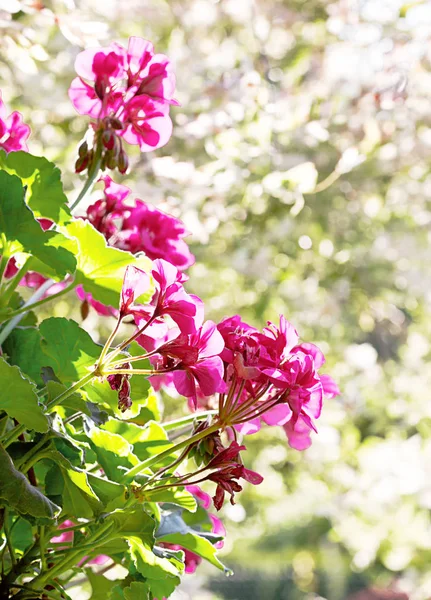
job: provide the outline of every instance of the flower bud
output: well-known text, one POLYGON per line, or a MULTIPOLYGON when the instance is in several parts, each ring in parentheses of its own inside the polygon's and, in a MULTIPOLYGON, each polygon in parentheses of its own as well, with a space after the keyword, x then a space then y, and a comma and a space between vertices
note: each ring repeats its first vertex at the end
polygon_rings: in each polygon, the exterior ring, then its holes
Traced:
POLYGON ((125 174, 128 168, 129 164, 128 158, 124 150, 122 150, 119 155, 118 160, 118 168, 121 174, 125 174))
POLYGON ((105 130, 102 135, 102 142, 105 148, 109 149, 107 150, 111 150, 114 148, 115 142, 115 135, 112 131, 106 130, 105 130))
POLYGON ((110 120, 110 124, 113 129, 120 130, 124 128, 123 124, 118 118, 114 117, 113 116, 110 120))
POLYGON ((86 300, 83 301, 80 308, 81 316, 82 320, 84 321, 87 317, 89 313, 89 302, 86 300))
POLYGON ((78 157, 77 161, 75 163, 75 171, 76 173, 80 173, 84 171, 87 167, 89 163, 89 158, 88 153, 86 156, 82 157, 78 157))
POLYGON ((105 95, 106 87, 103 82, 104 81, 98 80, 96 80, 95 87, 95 91, 100 100, 104 100, 103 99, 105 95))
POLYGON ((86 141, 85 141, 79 146, 78 153, 78 154, 80 158, 84 158, 87 155, 88 151, 88 145, 86 141))

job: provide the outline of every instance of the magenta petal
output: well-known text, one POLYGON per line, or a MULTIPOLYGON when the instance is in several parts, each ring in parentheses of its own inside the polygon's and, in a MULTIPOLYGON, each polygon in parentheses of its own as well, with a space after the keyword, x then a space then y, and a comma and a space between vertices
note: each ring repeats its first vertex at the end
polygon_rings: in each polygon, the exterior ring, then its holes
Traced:
POLYGON ((211 503, 211 499, 210 495, 205 492, 197 485, 187 485, 186 490, 192 494, 196 499, 198 499, 201 506, 206 509, 210 508, 211 503))
POLYGON ((121 300, 120 311, 123 316, 128 313, 130 306, 136 301, 140 299, 138 298, 149 289, 150 281, 149 276, 142 270, 136 267, 129 265, 126 269, 124 277, 121 295, 121 300))
POLYGON ((71 83, 68 93, 70 99, 73 105, 79 114, 88 115, 94 118, 98 117, 102 107, 102 103, 95 93, 94 88, 89 85, 77 76, 71 83))
POLYGON ((116 203, 120 203, 127 198, 131 191, 131 189, 123 185, 115 183, 109 175, 104 175, 99 178, 99 181, 103 181, 104 185, 104 192, 107 199, 111 201, 116 203))
POLYGON ((258 485, 263 482, 263 477, 259 474, 258 473, 248 469, 244 468, 242 476, 245 480, 254 485, 258 485))
POLYGON ((319 369, 325 362, 325 358, 321 350, 315 345, 311 343, 302 343, 292 349, 292 354, 299 351, 312 356, 314 364, 314 369, 319 369))
POLYGON ((274 407, 262 415, 262 420, 267 424, 271 426, 278 425, 283 425, 290 420, 293 414, 291 409, 288 404, 279 404, 274 407))
POLYGON ((223 363, 220 357, 216 356, 212 357, 206 358, 189 368, 198 382, 201 390, 205 396, 210 396, 217 392, 222 388, 224 388, 223 381, 224 368, 223 363))
POLYGON ((311 445, 310 428, 300 416, 294 425, 293 425, 291 420, 283 426, 284 429, 288 438, 289 444, 292 448, 299 450, 304 450, 310 447, 311 445))
POLYGON ((221 354, 224 347, 224 341, 214 322, 210 321, 206 321, 202 326, 200 334, 199 347, 199 356, 204 358, 221 354))
POLYGON ((320 375, 320 380, 322 384, 323 388, 324 395, 329 399, 333 398, 341 393, 338 386, 331 376, 324 374, 320 375))
POLYGON ((250 420, 244 423, 234 425, 235 430, 236 430, 243 435, 251 435, 257 433, 261 428, 261 424, 260 420, 257 416, 256 418, 250 420))
POLYGON ((127 54, 127 60, 130 71, 132 74, 136 74, 146 67, 154 54, 154 48, 152 43, 139 37, 131 36, 129 39, 127 54))
POLYGON ((193 377, 189 372, 185 371, 175 371, 173 375, 173 379, 175 387, 178 393, 182 395, 187 398, 196 398, 196 386, 195 381, 193 377))

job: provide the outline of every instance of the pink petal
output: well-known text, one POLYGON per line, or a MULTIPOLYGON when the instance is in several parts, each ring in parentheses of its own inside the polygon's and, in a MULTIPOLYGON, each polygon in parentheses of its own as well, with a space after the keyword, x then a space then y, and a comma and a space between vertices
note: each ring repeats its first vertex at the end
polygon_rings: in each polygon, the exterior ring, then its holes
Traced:
POLYGON ((234 425, 235 430, 236 430, 243 435, 251 435, 257 433, 261 429, 261 425, 260 418, 256 417, 244 423, 234 425))
POLYGON ((71 83, 68 93, 70 99, 73 105, 79 114, 88 115, 94 118, 98 117, 102 107, 102 103, 96 94, 93 87, 84 82, 81 78, 77 77, 71 83))
POLYGON ((341 394, 340 390, 338 386, 331 376, 324 374, 320 374, 320 380, 322 384, 323 388, 324 395, 329 399, 341 394))
POLYGON ((271 426, 278 425, 283 425, 290 420, 293 414, 291 409, 288 404, 279 404, 274 407, 265 413, 261 416, 262 420, 267 424, 271 426))

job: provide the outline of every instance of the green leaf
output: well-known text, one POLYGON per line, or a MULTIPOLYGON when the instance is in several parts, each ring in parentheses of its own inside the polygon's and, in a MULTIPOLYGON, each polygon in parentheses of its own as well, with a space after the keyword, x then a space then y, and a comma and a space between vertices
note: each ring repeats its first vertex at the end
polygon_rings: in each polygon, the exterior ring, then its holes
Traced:
POLYGON ((184 548, 200 556, 221 570, 226 572, 228 570, 220 561, 216 556, 217 550, 209 540, 196 533, 187 532, 189 533, 173 533, 158 538, 158 541, 166 542, 179 545, 184 548))
POLYGON ((94 364, 100 355, 101 347, 96 344, 85 330, 81 329, 75 321, 60 317, 52 317, 43 321, 40 325, 40 332, 43 338, 41 344, 42 350, 47 356, 47 365, 52 367, 56 375, 63 383, 70 382, 75 382, 88 373, 88 368, 94 364))
POLYGON ((42 368, 47 364, 47 359, 41 350, 41 336, 38 329, 33 327, 28 327, 24 328, 15 328, 3 343, 2 347, 8 358, 8 362, 19 367, 23 373, 33 380, 38 385, 42 386, 44 382, 41 375, 42 368))
MULTIPOLYGON (((77 239, 79 248, 77 272, 75 282, 84 285, 85 291, 92 294, 93 298, 106 305, 118 308, 121 289, 125 270, 128 265, 134 265, 148 272, 152 264, 149 259, 143 256, 137 257, 127 252, 108 246, 104 236, 95 229, 90 223, 83 220, 73 220, 63 231, 77 239)), ((146 295, 147 300, 151 299, 152 289, 146 295)))
MULTIPOLYGON (((45 478, 45 483, 47 494, 57 497, 61 495, 62 501, 62 506, 65 513, 73 516, 91 519, 96 514, 101 512, 102 507, 97 497, 88 482, 86 473, 75 468, 67 468, 65 465, 66 458, 52 467, 45 478)), ((47 458, 54 460, 55 453, 51 453, 47 458)))
POLYGON ((93 569, 85 569, 85 573, 90 583, 92 590, 92 594, 89 600, 105 600, 108 598, 113 585, 113 582, 109 580, 102 575, 98 575, 91 570, 93 569))
POLYGON ((196 512, 197 506, 197 502, 193 495, 185 489, 176 487, 176 488, 169 489, 148 493, 148 496, 151 501, 159 503, 161 502, 174 504, 191 512, 196 512))
POLYGON ((90 441, 91 448, 93 449, 101 466, 110 480, 119 481, 123 479, 125 471, 138 464, 139 460, 132 452, 130 444, 123 438, 119 435, 106 431, 94 426, 90 426, 86 428, 87 436, 90 441))
POLYGON ((149 546, 141 541, 141 539, 135 536, 131 536, 127 539, 129 546, 131 555, 135 566, 138 571, 146 580, 146 584, 155 598, 168 597, 175 589, 180 582, 179 571, 168 559, 159 557, 154 554, 149 546))
POLYGON ((48 429, 48 420, 38 403, 35 386, 29 379, 25 378, 18 367, 9 365, 4 359, 0 357, 0 379, 2 387, 2 392, 0 396, 0 410, 4 410, 8 415, 27 427, 28 429, 40 432, 46 432, 48 429))
POLYGON ((67 205, 67 199, 64 193, 61 178, 61 171, 44 157, 37 157, 23 151, 12 152, 8 154, 1 149, 0 154, 0 168, 10 173, 18 176, 27 187, 26 195, 28 204, 36 216, 49 219, 58 224, 67 223, 70 219, 70 211, 67 205))
POLYGON ((127 419, 129 423, 134 423, 138 425, 144 425, 153 420, 155 421, 159 421, 161 417, 161 410, 158 399, 153 389, 150 388, 146 401, 144 405, 139 405, 140 410, 138 414, 134 417, 127 419))
POLYGON ((70 241, 62 234, 52 231, 43 231, 30 209, 24 201, 24 191, 20 179, 3 171, 0 171, 0 226, 2 245, 2 253, 9 258, 20 251, 33 256, 46 266, 50 274, 61 280, 69 273, 73 273, 76 268, 76 259, 74 253, 70 251, 70 241))
POLYGON ((148 600, 148 586, 141 582, 132 582, 129 587, 124 588, 124 598, 127 600, 148 600))
POLYGON ((88 472, 88 481, 94 491, 104 506, 105 510, 111 511, 124 505, 126 500, 126 487, 118 483, 102 478, 88 472))
POLYGON ((90 384, 86 386, 86 392, 88 399, 95 403, 102 404, 110 411, 110 414, 121 420, 132 419, 140 414, 141 408, 146 406, 149 398, 151 389, 148 380, 142 376, 134 376, 131 381, 131 391, 132 407, 124 412, 118 409, 118 392, 111 389, 107 381, 101 381, 94 379, 90 384))
MULTIPOLYGON (((61 233, 53 231, 49 231, 49 238, 46 243, 46 246, 54 248, 60 251, 67 251, 72 258, 67 272, 74 273, 76 266, 76 257, 78 250, 78 246, 76 240, 65 236, 61 233)), ((60 281, 63 277, 60 277, 57 270, 52 267, 52 265, 44 263, 36 257, 34 255, 31 262, 31 270, 39 273, 48 278, 60 281)))
POLYGON ((115 524, 115 533, 118 537, 127 538, 130 536, 138 536, 142 542, 152 547, 154 539, 155 522, 145 511, 141 505, 138 505, 133 508, 125 509, 126 510, 119 509, 112 512, 107 518, 109 521, 113 521, 115 524))
POLYGON ((22 518, 19 516, 15 518, 13 525, 11 521, 9 527, 11 540, 13 548, 23 553, 32 545, 33 541, 33 530, 31 524, 27 520, 22 518))
POLYGON ((60 512, 60 507, 53 503, 36 488, 32 486, 24 474, 20 473, 15 467, 9 455, 0 444, 0 504, 5 504, 22 516, 26 518, 33 517, 40 522, 51 522, 60 512))

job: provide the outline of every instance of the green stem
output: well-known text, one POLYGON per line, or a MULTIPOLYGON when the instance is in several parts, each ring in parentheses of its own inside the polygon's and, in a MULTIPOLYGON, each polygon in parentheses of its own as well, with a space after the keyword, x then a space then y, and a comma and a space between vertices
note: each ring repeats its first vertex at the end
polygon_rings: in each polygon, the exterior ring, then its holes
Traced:
POLYGON ((165 431, 170 431, 181 427, 187 425, 197 419, 204 418, 208 416, 216 415, 218 411, 216 410, 209 410, 207 411, 199 412, 188 415, 178 419, 166 422, 161 424, 165 431))
POLYGON ((21 434, 21 433, 25 432, 26 428, 24 425, 16 425, 9 433, 1 442, 2 445, 5 449, 18 438, 21 434))
POLYGON ((82 378, 72 386, 56 397, 49 402, 46 407, 48 412, 52 410, 56 406, 57 406, 70 396, 76 391, 84 386, 89 382, 98 375, 96 371, 92 371, 82 378))
POLYGON ((22 468, 29 460, 33 458, 46 443, 50 439, 51 435, 50 433, 43 435, 39 442, 22 457, 15 462, 15 467, 25 473, 30 467, 29 466, 26 470, 22 470, 22 468))
MULTIPOLYGON (((3 251, 0 260, 0 285, 9 259, 5 253, 4 243, 3 246, 3 251)), ((7 253, 7 248, 6 251, 7 253)))
POLYGON ((42 571, 39 576, 38 576, 29 583, 29 587, 34 590, 41 589, 46 585, 49 580, 53 579, 76 564, 85 553, 90 543, 94 549, 103 540, 103 544, 106 540, 104 534, 107 534, 114 524, 112 520, 102 525, 98 531, 94 535, 87 539, 85 544, 80 547, 78 546, 76 550, 72 551, 55 565, 46 571, 42 571))
POLYGON ((203 439, 209 435, 217 431, 221 428, 220 422, 217 422, 204 430, 199 432, 187 439, 169 448, 157 455, 152 456, 136 465, 124 473, 123 482, 128 482, 144 470, 156 464, 173 453, 197 442, 203 439))
MULTIPOLYGON (((23 308, 30 310, 30 307, 40 299, 51 286, 54 282, 52 280, 48 280, 35 291, 29 300, 25 303, 23 308)), ((8 336, 19 323, 22 319, 25 313, 23 311, 21 314, 17 315, 10 320, 0 332, 0 346, 8 336)))
MULTIPOLYGON (((36 308, 54 299, 56 299, 64 295, 76 287, 76 285, 73 281, 72 283, 63 289, 57 292, 31 304, 31 309, 36 308)), ((7 319, 10 319, 16 316, 26 312, 29 310, 29 306, 23 306, 12 313, 8 315, 7 319)))
POLYGON ((47 567, 45 553, 45 549, 44 545, 45 539, 44 540, 45 534, 45 526, 40 526, 39 529, 39 544, 40 552, 41 564, 42 570, 46 570, 47 567))
POLYGON ((16 560, 13 547, 10 536, 10 532, 8 522, 8 509, 6 508, 5 510, 3 528, 9 553, 11 561, 13 568, 16 564, 16 560))
MULTIPOLYGON (((97 376, 97 372, 93 371, 82 378, 72 386, 52 400, 46 405, 47 412, 50 412, 54 407, 59 405, 76 391, 84 386, 95 377, 97 376)), ((26 430, 26 425, 18 425, 2 440, 0 440, 4 448, 6 448, 14 441, 26 430)))
POLYGON ((157 317, 156 311, 145 325, 144 325, 130 337, 124 341, 111 352, 107 357, 106 363, 110 365, 111 360, 121 352, 147 329, 154 321, 157 317))
POLYGON ((101 162, 100 158, 96 159, 96 160, 92 169, 88 174, 88 178, 81 191, 77 198, 71 206, 70 209, 72 211, 76 208, 81 201, 92 188, 95 182, 99 172, 101 162))
POLYGON ((171 372, 173 369, 165 370, 160 370, 158 371, 150 369, 151 370, 145 369, 123 369, 119 369, 111 370, 103 370, 103 374, 104 376, 120 374, 137 375, 141 374, 142 375, 154 375, 160 373, 171 372))
POLYGON ((110 346, 116 335, 121 324, 122 319, 120 317, 117 321, 117 322, 115 327, 109 336, 102 350, 98 361, 98 365, 102 365, 105 357, 110 348, 110 346))

